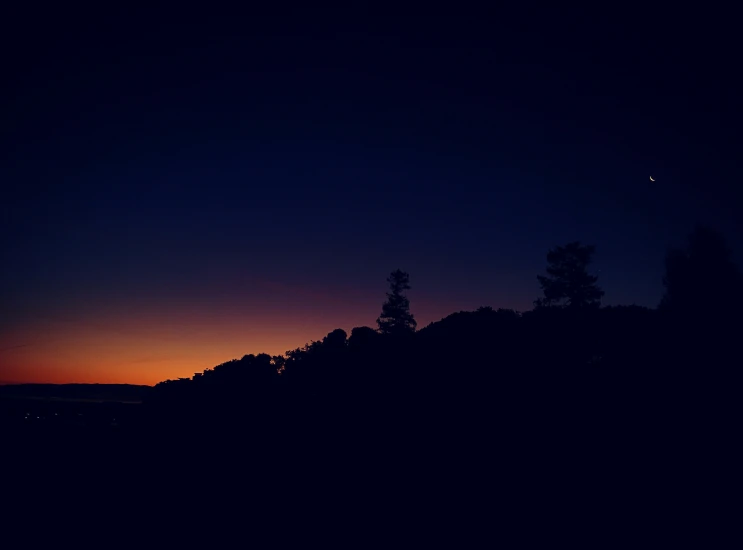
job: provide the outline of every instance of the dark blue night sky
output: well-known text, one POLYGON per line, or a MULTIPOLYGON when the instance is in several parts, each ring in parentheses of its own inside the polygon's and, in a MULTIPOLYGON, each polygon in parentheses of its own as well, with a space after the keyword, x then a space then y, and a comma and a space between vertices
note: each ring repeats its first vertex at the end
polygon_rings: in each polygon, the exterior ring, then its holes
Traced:
MULTIPOLYGON (((539 293, 537 279, 549 248, 575 239, 597 245, 596 266, 607 304, 657 305, 662 293, 663 258, 669 246, 680 244, 698 221, 721 229, 740 258, 741 225, 739 84, 735 82, 734 36, 725 21, 664 14, 623 14, 619 20, 545 13, 543 19, 505 14, 388 14, 365 11, 281 15, 168 13, 19 13, 2 45, 5 58, 2 135, 1 347, 31 343, 13 355, 0 356, 14 379, 156 381, 178 371, 179 359, 152 342, 129 341, 157 357, 147 373, 101 362, 78 372, 70 365, 88 362, 120 327, 161 325, 179 319, 234 318, 224 338, 212 334, 191 354, 203 363, 247 352, 283 351, 345 324, 373 324, 384 295, 386 274, 399 266, 412 274, 411 306, 422 326, 453 311, 487 305, 527 310, 539 293), (72 333, 82 356, 46 364, 72 333), (272 327, 288 327, 285 337, 266 340, 267 331, 239 332, 270 317, 272 327), (100 327, 101 344, 82 330, 83 325, 100 327)), ((201 363, 184 366, 187 375, 201 363)))

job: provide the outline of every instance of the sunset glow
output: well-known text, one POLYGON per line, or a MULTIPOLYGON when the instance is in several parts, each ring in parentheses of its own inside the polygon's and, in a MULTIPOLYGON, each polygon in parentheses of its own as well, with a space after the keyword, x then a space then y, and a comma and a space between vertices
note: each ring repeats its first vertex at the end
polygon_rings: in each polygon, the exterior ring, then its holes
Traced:
MULTIPOLYGON (((66 307, 31 315, 0 335, 1 382, 78 383, 114 383, 153 384, 163 380, 190 376, 228 360, 252 353, 281 354, 323 337, 333 329, 342 328, 349 333, 354 326, 374 326, 384 292, 383 278, 377 301, 357 291, 342 289, 343 295, 333 300, 332 289, 312 291, 271 283, 252 285, 256 294, 252 299, 236 291, 232 300, 221 292, 215 292, 211 300, 194 301, 193 305, 172 297, 150 304, 138 304, 136 299, 109 299, 94 307, 66 307)), ((477 307, 477 302, 474 298, 457 297, 436 302, 415 303, 421 327, 456 310, 477 307)))

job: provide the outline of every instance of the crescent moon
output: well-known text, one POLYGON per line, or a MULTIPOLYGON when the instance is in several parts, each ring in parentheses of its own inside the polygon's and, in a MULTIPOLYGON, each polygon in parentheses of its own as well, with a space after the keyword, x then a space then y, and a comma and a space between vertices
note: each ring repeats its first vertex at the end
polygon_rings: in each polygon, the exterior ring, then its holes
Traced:
POLYGON ((650 181, 655 182, 656 180, 652 178, 654 177, 650 176, 650 181))

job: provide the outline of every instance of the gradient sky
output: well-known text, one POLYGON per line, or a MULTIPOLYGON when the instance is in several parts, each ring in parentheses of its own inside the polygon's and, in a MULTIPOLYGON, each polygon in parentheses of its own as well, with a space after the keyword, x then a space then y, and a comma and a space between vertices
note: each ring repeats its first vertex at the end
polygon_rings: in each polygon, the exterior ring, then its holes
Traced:
POLYGON ((596 266, 607 304, 656 305, 662 293, 663 256, 669 246, 680 244, 697 221, 720 228, 740 258, 741 226, 740 108, 736 35, 726 14, 543 14, 543 21, 509 14, 387 14, 372 10, 294 13, 277 17, 247 13, 72 12, 66 5, 61 13, 10 13, 3 48, 0 274, 0 381, 150 383, 193 373, 247 353, 281 353, 340 328, 374 324, 384 298, 386 275, 397 266, 411 273, 411 307, 421 327, 452 312, 487 305, 527 310, 539 293, 537 279, 549 248, 575 239, 597 245, 596 266))

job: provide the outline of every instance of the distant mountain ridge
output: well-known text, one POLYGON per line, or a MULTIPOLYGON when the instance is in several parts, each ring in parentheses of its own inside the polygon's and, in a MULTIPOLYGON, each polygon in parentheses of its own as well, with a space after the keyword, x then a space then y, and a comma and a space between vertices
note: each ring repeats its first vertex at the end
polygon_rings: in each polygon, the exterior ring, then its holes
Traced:
POLYGON ((9 384, 0 386, 0 398, 50 399, 83 400, 113 402, 140 402, 152 391, 152 386, 124 384, 9 384))

